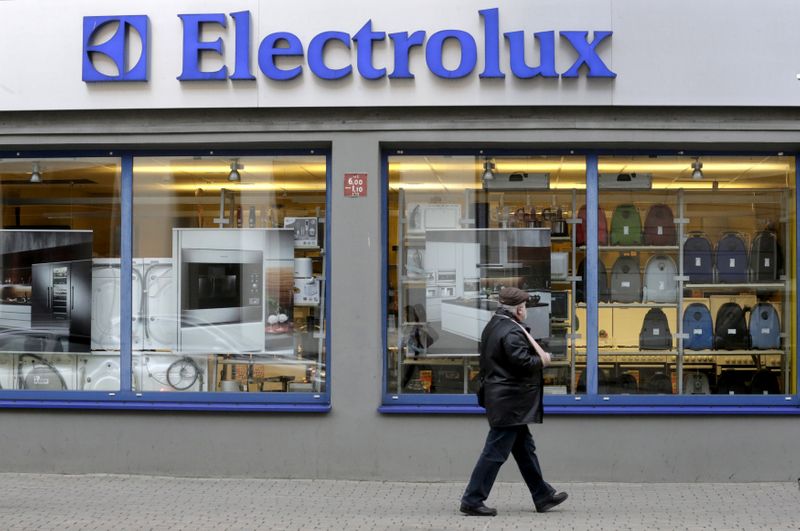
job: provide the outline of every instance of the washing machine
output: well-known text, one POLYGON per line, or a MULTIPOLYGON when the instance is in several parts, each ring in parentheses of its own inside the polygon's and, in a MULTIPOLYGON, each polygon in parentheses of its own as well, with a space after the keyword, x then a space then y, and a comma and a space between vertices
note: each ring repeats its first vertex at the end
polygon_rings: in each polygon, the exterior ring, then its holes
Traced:
POLYGON ((178 324, 176 295, 177 291, 174 283, 173 268, 173 260, 169 258, 147 258, 134 261, 141 270, 144 283, 144 291, 142 295, 142 340, 141 347, 133 350, 158 351, 174 351, 177 347, 178 324))
POLYGON ((110 356, 103 352, 97 352, 90 356, 82 356, 78 358, 78 386, 80 390, 89 391, 120 391, 120 361, 119 356, 110 356))
MULTIPOLYGON (((120 301, 121 297, 120 266, 120 259, 94 259, 92 265, 92 277, 91 350, 120 351, 120 301)), ((135 261, 133 269, 132 288, 132 304, 133 310, 132 333, 132 343, 134 351, 142 348, 142 278, 141 269, 135 261)))
POLYGON ((205 357, 176 354, 144 353, 134 353, 133 361, 134 383, 135 391, 184 392, 199 392, 207 389, 207 365, 205 357), (141 381, 141 389, 137 385, 141 381))
POLYGON ((15 389, 15 371, 16 357, 14 354, 6 353, 2 353, 0 356, 0 390, 11 390, 15 389))
POLYGON ((17 388, 22 390, 51 391, 77 390, 77 357, 72 355, 54 354, 33 354, 27 353, 17 355, 17 388))

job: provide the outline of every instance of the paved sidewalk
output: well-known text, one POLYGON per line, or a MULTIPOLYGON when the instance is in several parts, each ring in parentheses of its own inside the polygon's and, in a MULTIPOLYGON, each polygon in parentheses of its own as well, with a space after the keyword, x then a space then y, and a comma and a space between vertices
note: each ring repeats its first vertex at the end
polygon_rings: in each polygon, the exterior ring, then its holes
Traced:
POLYGON ((800 492, 796 483, 707 484, 651 484, 577 483, 556 485, 568 491, 571 499, 549 514, 535 514, 523 483, 497 483, 489 503, 501 512, 494 518, 466 517, 457 512, 462 483, 412 483, 359 481, 301 480, 201 479, 113 475, 82 475, 0 474, 0 530, 30 529, 150 529, 399 530, 421 529, 456 530, 603 529, 800 529, 800 492))

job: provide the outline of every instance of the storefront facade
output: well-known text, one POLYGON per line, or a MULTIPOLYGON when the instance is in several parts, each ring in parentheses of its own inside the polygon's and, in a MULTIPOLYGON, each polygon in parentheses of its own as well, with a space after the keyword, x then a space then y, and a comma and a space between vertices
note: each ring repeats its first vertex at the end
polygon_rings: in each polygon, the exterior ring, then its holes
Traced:
MULTIPOLYGON (((7 100, 2 104, 3 319, 0 405, 8 443, 0 464, 4 471, 107 472, 227 476, 432 480, 464 478, 484 436, 485 423, 474 397, 479 330, 500 286, 514 284, 530 290, 534 332, 549 339, 557 360, 546 376, 546 424, 536 433, 549 475, 560 480, 674 481, 791 479, 797 439, 796 160, 800 138, 791 21, 800 10, 776 1, 770 16, 709 3, 698 8, 708 24, 701 36, 679 18, 680 9, 575 2, 568 12, 549 3, 443 4, 436 14, 407 5, 342 9, 320 3, 275 13, 264 3, 248 2, 209 12, 187 5, 131 4, 123 18, 87 1, 73 15, 42 20, 44 41, 5 60, 7 100)), ((28 17, 33 6, 4 6, 8 20, 28 17)))

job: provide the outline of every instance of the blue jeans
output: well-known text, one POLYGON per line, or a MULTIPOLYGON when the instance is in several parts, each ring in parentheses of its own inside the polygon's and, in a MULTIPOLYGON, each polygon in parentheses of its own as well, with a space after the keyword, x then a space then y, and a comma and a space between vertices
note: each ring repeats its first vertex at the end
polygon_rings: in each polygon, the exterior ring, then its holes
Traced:
POLYGON ((532 496, 534 504, 538 506, 556 492, 543 478, 541 470, 535 451, 535 445, 527 425, 499 428, 491 428, 487 436, 484 448, 472 473, 470 480, 460 502, 472 507, 481 505, 488 497, 501 466, 508 458, 509 454, 513 455, 525 482, 532 496))

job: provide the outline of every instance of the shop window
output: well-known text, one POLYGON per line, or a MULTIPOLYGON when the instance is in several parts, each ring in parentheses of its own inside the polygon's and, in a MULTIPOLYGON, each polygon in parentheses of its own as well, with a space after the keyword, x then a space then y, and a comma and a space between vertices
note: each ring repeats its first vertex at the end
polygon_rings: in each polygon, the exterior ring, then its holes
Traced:
POLYGON ((577 243, 577 223, 585 198, 585 158, 576 156, 462 156, 393 154, 388 156, 387 319, 387 392, 395 399, 419 399, 423 395, 472 395, 477 385, 480 334, 497 306, 497 292, 504 286, 520 287, 530 293, 528 319, 534 336, 547 341, 555 363, 545 372, 545 392, 551 394, 585 394, 585 320, 577 310, 583 288, 578 276, 584 252, 577 243))
POLYGON ((796 345, 791 336, 796 301, 794 292, 795 164, 793 157, 693 156, 600 157, 598 173, 599 203, 599 282, 608 284, 599 288, 598 394, 728 395, 790 394, 796 379, 792 371, 796 345))
POLYGON ((0 192, 2 213, 0 280, 0 385, 3 391, 19 391, 21 396, 29 392, 119 391, 120 387, 119 319, 113 321, 107 317, 115 310, 119 315, 119 292, 111 292, 106 298, 98 295, 104 290, 103 281, 95 281, 95 273, 113 263, 120 264, 120 161, 116 158, 19 158, 0 160, 0 192), (103 349, 97 346, 98 333, 116 337, 117 348, 103 349))
POLYGON ((135 157, 134 162, 133 290, 132 385, 136 391, 237 395, 240 399, 326 392, 326 180, 326 156, 309 154, 293 156, 205 156, 135 157))

